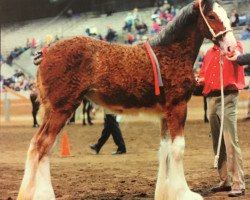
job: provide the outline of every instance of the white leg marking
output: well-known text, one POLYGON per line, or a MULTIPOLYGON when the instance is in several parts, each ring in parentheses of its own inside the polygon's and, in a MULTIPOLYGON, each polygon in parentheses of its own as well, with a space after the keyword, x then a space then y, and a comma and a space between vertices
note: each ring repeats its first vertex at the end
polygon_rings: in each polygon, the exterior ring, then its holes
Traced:
MULTIPOLYGON (((47 155, 42 158, 38 163, 38 160, 39 156, 34 147, 33 142, 32 140, 27 154, 27 158, 26 162, 24 175, 20 188, 17 200, 54 200, 55 198, 54 192, 53 189, 51 182, 50 171, 49 156, 47 155)), ((56 142, 53 145, 54 148, 56 142)))
POLYGON ((164 196, 166 192, 165 183, 167 178, 168 162, 168 153, 170 150, 170 140, 161 140, 159 152, 159 167, 157 180, 155 192, 155 199, 158 200, 164 200, 165 198, 165 196, 164 196))
POLYGON ((36 176, 36 188, 35 192, 34 197, 35 200, 54 200, 55 198, 54 192, 53 189, 51 182, 50 169, 49 157, 48 156, 44 156, 39 163, 38 170, 36 176))
POLYGON ((34 146, 32 142, 32 140, 27 154, 27 159, 26 159, 24 175, 20 188, 17 200, 24 200, 22 199, 28 200, 32 200, 34 195, 35 185, 36 173, 38 165, 38 154, 34 152, 34 146))
POLYGON ((170 140, 169 142, 161 142, 161 146, 159 151, 160 155, 160 160, 158 178, 156 187, 155 198, 157 200, 202 200, 203 198, 198 194, 191 191, 188 186, 184 175, 183 162, 183 158, 185 143, 184 137, 177 137, 172 144, 170 140))

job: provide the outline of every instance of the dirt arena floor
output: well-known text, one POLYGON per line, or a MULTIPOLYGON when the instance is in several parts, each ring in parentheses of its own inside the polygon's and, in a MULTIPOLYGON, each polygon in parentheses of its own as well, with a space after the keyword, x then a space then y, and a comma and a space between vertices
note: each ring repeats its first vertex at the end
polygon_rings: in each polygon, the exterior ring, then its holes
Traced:
MULTIPOLYGON (((157 157, 157 152, 159 145, 159 123, 158 123, 147 118, 147 120, 129 120, 121 121, 121 127, 127 147, 127 154, 121 155, 110 155, 116 148, 111 137, 101 151, 99 155, 95 155, 89 150, 89 145, 94 143, 98 138, 103 127, 102 121, 94 121, 95 125, 82 127, 80 123, 67 125, 62 132, 66 132, 68 134, 71 153, 72 157, 64 158, 61 157, 61 144, 62 134, 58 137, 57 145, 54 149, 51 159, 51 168, 52 182, 55 192, 57 200, 153 200, 158 166, 157 157)), ((218 183, 218 177, 217 172, 213 167, 213 154, 208 124, 203 123, 202 119, 188 119, 185 127, 186 143, 186 148, 184 160, 186 179, 191 189, 203 195, 205 200, 217 200, 230 199, 226 193, 220 193, 214 194, 210 192, 210 188, 218 183)), ((2 123, 0 127, 0 200, 7 200, 16 199, 21 180, 23 175, 26 152, 28 148, 29 142, 36 129, 30 127, 30 124, 15 125, 10 123, 6 125, 2 123)), ((245 174, 247 191, 245 196, 233 199, 250 200, 250 122, 239 120, 238 125, 238 132, 244 159, 245 174)), ((199 115, 202 116, 201 110, 198 111, 199 115)))

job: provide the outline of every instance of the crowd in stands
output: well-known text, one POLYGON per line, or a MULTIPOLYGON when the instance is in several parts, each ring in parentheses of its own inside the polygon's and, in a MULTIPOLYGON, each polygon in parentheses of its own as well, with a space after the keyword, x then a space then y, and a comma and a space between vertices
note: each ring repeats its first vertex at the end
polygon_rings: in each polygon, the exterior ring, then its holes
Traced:
MULTIPOLYGON (((167 25, 168 23, 172 21, 178 12, 179 9, 175 8, 174 6, 169 4, 168 1, 161 1, 161 3, 158 3, 156 8, 151 16, 151 26, 144 21, 149 21, 143 19, 139 13, 136 7, 132 12, 128 12, 126 17, 124 19, 124 23, 122 27, 123 33, 124 42, 128 44, 132 44, 139 41, 144 41, 153 36, 161 31, 162 27, 167 25)), ((232 27, 238 27, 238 26, 242 29, 240 37, 241 41, 242 40, 250 39, 250 25, 249 18, 247 14, 243 14, 239 15, 235 9, 233 9, 231 15, 230 19, 232 27)), ((103 36, 97 33, 98 32, 96 27, 92 28, 92 30, 88 28, 84 31, 88 36, 92 36, 98 39, 105 40, 111 42, 117 42, 119 36, 115 30, 109 26, 107 30, 107 34, 103 37, 103 36)))
POLYGON ((31 87, 34 83, 34 79, 25 75, 22 71, 18 70, 15 70, 15 73, 9 77, 6 78, 1 75, 0 79, 1 87, 3 88, 7 87, 16 91, 25 91, 30 90, 31 87))
POLYGON ((230 22, 231 22, 231 26, 233 27, 237 27, 241 26, 241 27, 243 26, 241 33, 240 40, 246 40, 250 39, 250 24, 249 17, 246 13, 240 14, 242 15, 238 14, 238 13, 236 9, 233 9, 231 13, 230 22))
MULTIPOLYGON (((56 36, 54 39, 51 35, 47 35, 44 41, 38 42, 34 38, 30 41, 31 40, 27 39, 26 46, 24 47, 15 48, 12 52, 11 50, 9 57, 8 55, 6 60, 1 53, 0 58, 1 64, 4 63, 9 64, 7 65, 12 66, 12 64, 13 60, 17 58, 20 55, 28 49, 30 49, 30 54, 31 56, 35 56, 37 51, 38 50, 46 48, 51 44, 60 39, 56 36)), ((0 78, 1 84, 1 88, 7 87, 16 91, 23 91, 30 90, 30 89, 34 83, 34 79, 25 75, 21 70, 16 69, 14 74, 9 76, 10 77, 3 77, 2 74, 0 78)))

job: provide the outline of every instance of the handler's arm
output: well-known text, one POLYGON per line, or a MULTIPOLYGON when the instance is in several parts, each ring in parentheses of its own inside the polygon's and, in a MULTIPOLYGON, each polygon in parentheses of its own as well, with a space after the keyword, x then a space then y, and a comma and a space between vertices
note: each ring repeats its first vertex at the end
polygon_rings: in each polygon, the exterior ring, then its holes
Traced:
POLYGON ((250 63, 250 53, 246 53, 248 54, 242 54, 237 57, 237 63, 240 65, 249 65, 250 63))

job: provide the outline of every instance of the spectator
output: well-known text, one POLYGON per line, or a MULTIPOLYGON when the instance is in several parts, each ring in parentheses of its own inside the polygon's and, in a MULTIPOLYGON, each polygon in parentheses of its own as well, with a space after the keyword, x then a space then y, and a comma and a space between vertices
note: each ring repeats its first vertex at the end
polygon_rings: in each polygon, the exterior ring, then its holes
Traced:
POLYGON ((133 23, 135 23, 135 21, 142 22, 141 16, 140 15, 138 11, 138 8, 134 8, 133 12, 132 13, 133 23))
POLYGON ((110 27, 108 27, 108 29, 107 33, 105 37, 105 40, 111 43, 112 42, 118 41, 117 40, 117 36, 118 38, 116 31, 115 31, 110 27))
MULTIPOLYGON (((209 122, 207 115, 207 106, 206 97, 202 95, 203 85, 197 85, 193 93, 194 96, 203 96, 203 100, 204 116, 204 122, 207 123, 209 122)), ((194 72, 195 78, 198 78, 200 71, 204 58, 204 52, 202 51, 200 51, 197 59, 198 62, 196 67, 194 68, 194 72)))
POLYGON ((154 15, 159 16, 160 16, 161 10, 161 8, 159 7, 157 7, 154 12, 154 15))
POLYGON ((156 19, 153 19, 152 32, 152 34, 159 33, 161 30, 161 26, 157 23, 156 19))
POLYGON ((238 26, 239 22, 239 16, 235 8, 234 10, 233 8, 230 19, 231 23, 231 26, 234 27, 238 26))
POLYGON ((134 19, 132 13, 129 12, 127 15, 127 17, 125 19, 125 25, 123 26, 123 30, 127 30, 129 32, 133 31, 132 30, 133 23, 134 19))
POLYGON ((250 39, 250 23, 244 27, 243 28, 242 32, 241 33, 240 39, 242 40, 246 40, 250 39))
POLYGON ((26 47, 28 50, 31 46, 31 43, 29 38, 27 38, 26 43, 26 47))
POLYGON ((31 54, 32 56, 36 54, 35 53, 37 45, 37 40, 36 42, 35 38, 32 38, 31 45, 31 54))
POLYGON ((171 4, 170 12, 173 17, 175 17, 176 13, 176 10, 174 6, 172 5, 171 4))
POLYGON ((128 44, 133 44, 136 40, 134 35, 130 33, 128 35, 128 39, 127 40, 128 44))
POLYGON ((39 125, 37 121, 37 115, 40 105, 39 101, 37 100, 38 94, 35 84, 33 85, 31 85, 30 99, 32 104, 32 110, 33 122, 33 126, 34 128, 38 128, 39 126, 39 125))
POLYGON ((147 33, 148 29, 147 25, 143 22, 137 21, 139 20, 135 20, 135 28, 137 32, 139 35, 143 35, 147 33))
POLYGON ((248 14, 242 14, 244 15, 240 15, 239 18, 239 26, 244 26, 248 24, 249 20, 248 16, 246 15, 248 14))
POLYGON ((72 9, 68 9, 66 13, 66 17, 68 18, 72 18, 73 16, 73 10, 72 9))

